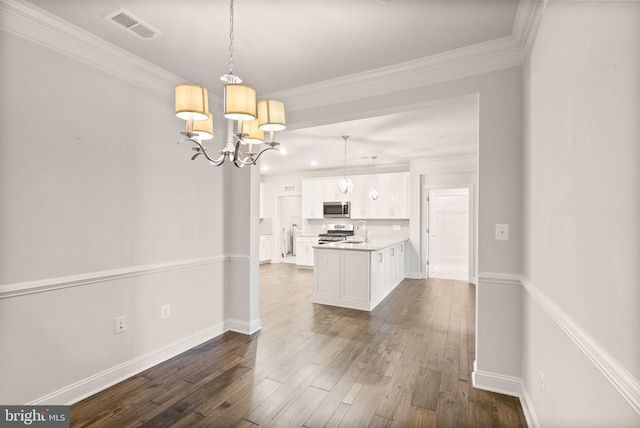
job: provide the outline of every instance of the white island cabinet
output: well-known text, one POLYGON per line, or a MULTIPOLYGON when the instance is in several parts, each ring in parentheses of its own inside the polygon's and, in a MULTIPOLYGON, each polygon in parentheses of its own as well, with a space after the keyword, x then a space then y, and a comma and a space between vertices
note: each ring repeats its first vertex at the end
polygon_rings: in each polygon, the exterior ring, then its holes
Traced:
POLYGON ((344 242, 315 246, 315 284, 313 302, 317 303, 363 310, 372 311, 404 278, 405 240, 386 240, 367 243, 352 243, 344 242))

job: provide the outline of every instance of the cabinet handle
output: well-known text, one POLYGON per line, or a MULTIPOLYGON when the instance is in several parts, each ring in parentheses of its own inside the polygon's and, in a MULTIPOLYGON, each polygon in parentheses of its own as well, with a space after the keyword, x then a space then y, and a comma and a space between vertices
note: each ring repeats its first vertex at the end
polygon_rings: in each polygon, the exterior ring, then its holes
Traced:
POLYGON ((394 250, 396 249, 392 248, 391 249, 391 256, 394 256, 395 255, 395 251, 394 250))
POLYGON ((378 253, 378 262, 382 262, 382 253, 378 253))
POLYGON ((400 247, 400 252, 403 252, 404 248, 404 244, 401 244, 400 247))

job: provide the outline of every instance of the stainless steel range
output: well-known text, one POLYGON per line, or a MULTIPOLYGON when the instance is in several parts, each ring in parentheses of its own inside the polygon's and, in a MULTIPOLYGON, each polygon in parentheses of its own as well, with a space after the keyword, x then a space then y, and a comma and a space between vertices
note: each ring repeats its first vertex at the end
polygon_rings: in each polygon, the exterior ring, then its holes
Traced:
POLYGON ((333 242, 343 241, 354 235, 354 224, 328 224, 326 233, 320 234, 319 237, 319 244, 325 244, 333 242))

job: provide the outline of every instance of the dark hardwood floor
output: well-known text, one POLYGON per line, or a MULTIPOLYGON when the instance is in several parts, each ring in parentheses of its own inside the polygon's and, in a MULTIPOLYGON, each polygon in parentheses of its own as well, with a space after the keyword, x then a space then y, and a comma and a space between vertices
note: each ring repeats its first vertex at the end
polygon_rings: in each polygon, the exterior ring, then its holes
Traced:
POLYGON ((71 406, 71 426, 76 427, 244 427, 267 426, 292 427, 476 427, 527 427, 519 399, 475 389, 470 385, 475 339, 475 286, 460 281, 438 280, 405 280, 372 313, 312 304, 313 273, 287 264, 261 265, 260 313, 264 329, 251 336, 227 333, 71 406))

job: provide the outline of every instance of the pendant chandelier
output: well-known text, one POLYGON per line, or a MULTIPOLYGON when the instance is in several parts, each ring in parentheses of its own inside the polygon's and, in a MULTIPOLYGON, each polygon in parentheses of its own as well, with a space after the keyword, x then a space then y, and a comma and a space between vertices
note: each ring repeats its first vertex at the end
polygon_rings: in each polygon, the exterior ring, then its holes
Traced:
POLYGON ((350 136, 341 136, 344 140, 344 177, 338 184, 338 189, 341 193, 346 194, 351 193, 353 189, 353 185, 352 181, 348 178, 346 173, 347 165, 346 155, 347 145, 347 140, 350 136))
POLYGON ((220 77, 224 85, 224 117, 231 121, 235 121, 236 129, 231 131, 231 137, 217 158, 210 156, 202 141, 213 138, 213 117, 209 110, 208 101, 208 91, 204 86, 192 84, 178 84, 175 89, 175 110, 177 117, 186 121, 186 130, 180 133, 186 137, 178 142, 189 142, 195 145, 192 149, 197 153, 190 159, 193 160, 202 154, 212 166, 221 166, 227 159, 237 167, 255 164, 263 153, 269 150, 278 150, 279 143, 274 140, 274 132, 286 129, 284 102, 274 99, 264 99, 256 102, 256 92, 254 88, 242 83, 242 79, 233 73, 234 31, 234 0, 230 0, 229 65, 229 73, 220 77), (264 131, 269 131, 269 141, 264 141, 264 131), (266 146, 260 150, 262 142, 266 146))
POLYGON ((376 173, 375 164, 377 156, 370 156, 373 160, 373 187, 369 194, 370 198, 374 201, 378 199, 379 193, 377 190, 376 181, 376 173))

